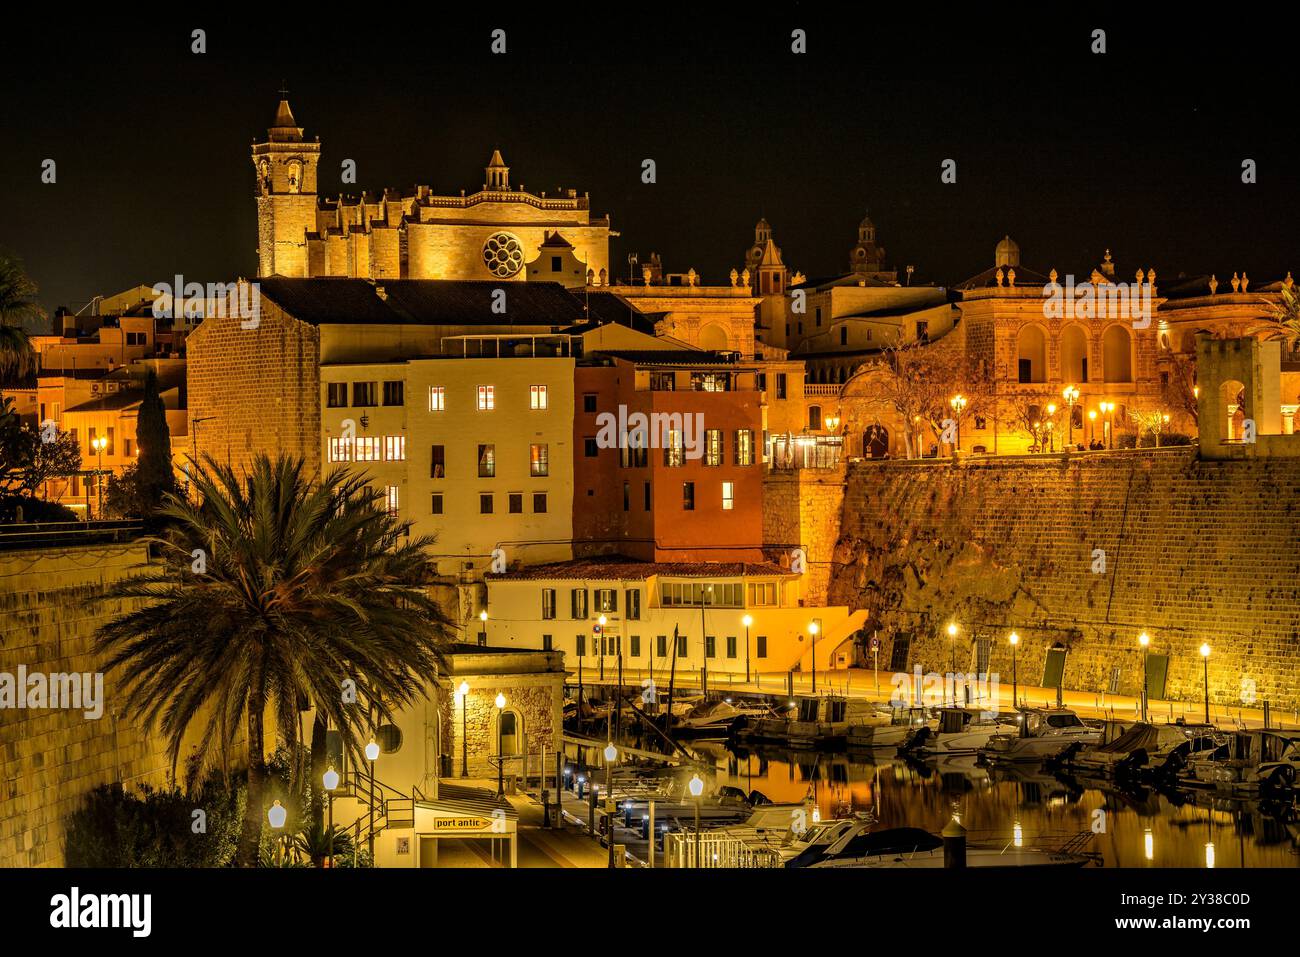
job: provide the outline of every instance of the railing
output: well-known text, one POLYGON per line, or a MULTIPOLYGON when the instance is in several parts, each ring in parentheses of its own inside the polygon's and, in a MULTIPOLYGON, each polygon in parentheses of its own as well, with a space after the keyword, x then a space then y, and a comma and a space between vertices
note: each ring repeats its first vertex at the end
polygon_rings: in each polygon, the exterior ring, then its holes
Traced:
POLYGON ((836 397, 840 395, 843 385, 838 383, 805 383, 804 390, 805 397, 836 397))
POLYGON ((693 828, 665 834, 665 860, 668 867, 683 868, 717 868, 740 869, 781 868, 782 862, 779 852, 772 848, 751 845, 724 833, 702 831, 697 835, 693 828), (697 848, 701 862, 697 863, 697 848))
POLYGON ((75 522, 44 522, 0 525, 0 549, 87 543, 106 541, 115 543, 129 541, 143 533, 142 522, 136 521, 75 522))

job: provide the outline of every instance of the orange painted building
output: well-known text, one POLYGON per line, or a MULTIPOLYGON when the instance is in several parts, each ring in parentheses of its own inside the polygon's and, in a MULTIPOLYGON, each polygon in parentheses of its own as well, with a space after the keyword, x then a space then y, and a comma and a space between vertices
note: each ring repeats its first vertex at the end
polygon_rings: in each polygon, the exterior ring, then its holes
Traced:
POLYGON ((575 370, 573 546, 577 555, 619 554, 645 561, 762 561, 763 394, 761 365, 714 353, 666 350, 595 354, 575 370))

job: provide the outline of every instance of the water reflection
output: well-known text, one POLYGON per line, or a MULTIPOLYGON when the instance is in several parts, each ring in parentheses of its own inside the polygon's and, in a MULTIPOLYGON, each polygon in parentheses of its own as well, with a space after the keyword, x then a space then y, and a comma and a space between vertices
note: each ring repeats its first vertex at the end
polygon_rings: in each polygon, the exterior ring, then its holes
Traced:
POLYGON ((1118 790, 1109 782, 1076 780, 1036 768, 987 768, 971 756, 943 758, 917 763, 894 757, 867 757, 770 750, 729 750, 719 743, 700 743, 694 749, 716 763, 718 783, 760 791, 775 802, 796 802, 811 796, 823 818, 870 810, 884 827, 915 826, 937 832, 957 813, 973 841, 1004 841, 1028 846, 1057 847, 1086 833, 1093 835, 1082 847, 1106 867, 1295 867, 1300 864, 1300 826, 1292 809, 1218 797, 1209 792, 1144 788, 1118 790))

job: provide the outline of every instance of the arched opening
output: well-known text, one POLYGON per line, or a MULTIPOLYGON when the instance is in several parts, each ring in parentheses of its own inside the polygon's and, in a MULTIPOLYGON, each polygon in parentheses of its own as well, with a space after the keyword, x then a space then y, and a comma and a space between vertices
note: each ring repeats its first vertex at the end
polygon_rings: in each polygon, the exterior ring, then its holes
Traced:
POLYGON ((1227 380, 1220 385, 1220 437, 1221 441, 1239 442, 1244 440, 1247 415, 1244 384, 1236 380, 1227 380))
POLYGON ((1066 327, 1061 336, 1061 379, 1068 384, 1086 383, 1088 379, 1088 339, 1083 327, 1076 324, 1066 327))
POLYGON ((727 351, 729 347, 729 340, 726 332, 719 324, 712 323, 703 327, 700 334, 699 344, 700 348, 711 351, 727 351))
POLYGON ((883 425, 873 424, 863 434, 863 453, 865 458, 885 458, 889 451, 889 432, 883 425))
POLYGON ((808 428, 811 430, 820 430, 822 427, 822 416, 820 406, 814 405, 809 407, 808 412, 808 428))
POLYGON ((1107 328, 1103 336, 1103 361, 1104 381, 1110 383, 1124 383, 1133 381, 1132 368, 1132 338, 1127 326, 1116 324, 1107 328))
POLYGON ((523 733, 522 720, 516 711, 508 709, 502 711, 499 717, 499 753, 506 756, 523 754, 523 733))
POLYGON ((1022 327, 1018 336, 1018 382, 1023 383, 1041 383, 1046 381, 1046 338, 1041 327, 1032 324, 1022 327))

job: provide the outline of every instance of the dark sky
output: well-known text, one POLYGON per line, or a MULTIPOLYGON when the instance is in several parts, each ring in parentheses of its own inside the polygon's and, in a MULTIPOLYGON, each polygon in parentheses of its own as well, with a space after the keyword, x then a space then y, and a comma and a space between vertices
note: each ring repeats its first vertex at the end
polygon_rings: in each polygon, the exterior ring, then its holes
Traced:
POLYGON ((448 21, 439 5, 306 29, 230 10, 171 24, 144 17, 100 25, 63 16, 33 26, 0 57, 0 247, 24 259, 48 309, 181 274, 206 283, 256 272, 256 238, 250 142, 266 134, 283 80, 299 123, 322 140, 321 191, 338 193, 341 160, 358 162, 358 190, 430 184, 438 193, 477 189, 493 146, 502 149, 515 182, 536 192, 576 186, 620 232, 611 260, 624 270, 628 251, 659 251, 669 271, 697 270, 716 282, 738 264, 760 214, 770 219, 788 264, 814 277, 841 271, 864 209, 869 209, 893 265, 915 264, 915 281, 956 282, 992 265, 993 245, 1006 232, 1020 243, 1025 265, 1086 273, 1109 246, 1125 279, 1137 265, 1154 266, 1160 276, 1245 270, 1259 283, 1300 267, 1294 243, 1300 211, 1294 72, 1295 28, 1276 10, 1246 22, 1187 14, 1178 25, 1125 12, 1056 18, 1036 8, 983 8, 965 20, 930 4, 911 17, 877 13, 874 6, 734 5, 722 16, 660 8, 635 15, 559 3, 546 22, 511 13, 448 21), (507 29, 508 54, 491 55, 489 33, 507 29), (808 54, 791 54, 790 31, 808 30, 808 54), (207 53, 190 53, 190 30, 207 29, 207 53), (1258 162, 1258 184, 1241 184, 1242 159, 1258 162), (1090 53, 1091 30, 1106 29, 1108 53, 1090 53), (41 160, 57 160, 58 183, 41 184, 41 160), (939 182, 944 158, 957 159, 957 184, 939 182), (657 184, 639 181, 644 158, 657 162, 657 184))

